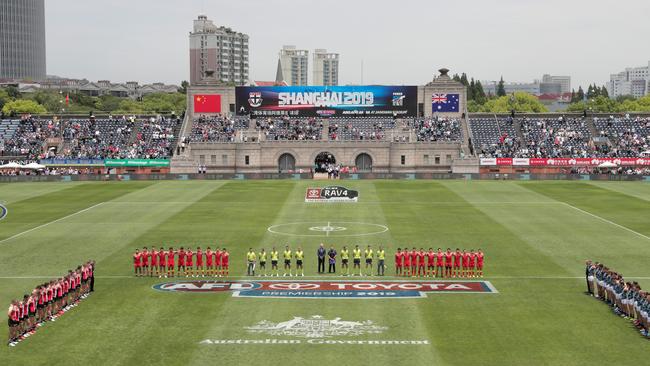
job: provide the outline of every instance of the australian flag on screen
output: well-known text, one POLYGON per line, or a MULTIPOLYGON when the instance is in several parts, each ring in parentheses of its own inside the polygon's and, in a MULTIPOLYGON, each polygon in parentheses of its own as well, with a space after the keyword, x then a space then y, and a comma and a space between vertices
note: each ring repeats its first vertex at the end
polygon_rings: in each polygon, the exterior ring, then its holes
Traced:
POLYGON ((432 94, 432 112, 459 112, 459 94, 432 94))

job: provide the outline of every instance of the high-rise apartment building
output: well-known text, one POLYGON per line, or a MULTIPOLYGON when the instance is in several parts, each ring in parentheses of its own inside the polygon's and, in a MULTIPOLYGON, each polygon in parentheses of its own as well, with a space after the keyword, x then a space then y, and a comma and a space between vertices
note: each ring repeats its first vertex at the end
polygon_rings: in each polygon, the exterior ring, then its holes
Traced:
POLYGON ((312 84, 318 86, 336 86, 339 82, 339 54, 335 53, 329 53, 324 49, 315 49, 313 57, 313 77, 312 84))
POLYGON ((46 79, 46 46, 44 0, 0 0, 0 78, 9 79, 30 79, 38 81, 46 79))
POLYGON ((200 15, 193 23, 193 30, 190 34, 190 81, 193 85, 205 78, 206 72, 212 71, 216 80, 227 84, 246 85, 249 79, 249 36, 223 26, 217 26, 204 15, 200 15))

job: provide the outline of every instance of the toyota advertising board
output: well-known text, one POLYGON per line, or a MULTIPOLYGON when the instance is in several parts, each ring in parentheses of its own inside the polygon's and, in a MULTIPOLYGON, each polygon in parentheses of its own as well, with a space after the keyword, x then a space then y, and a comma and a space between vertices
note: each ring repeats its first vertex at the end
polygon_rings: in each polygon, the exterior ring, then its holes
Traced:
POLYGON ((289 116, 298 117, 326 117, 333 116, 344 117, 367 116, 384 116, 415 117, 417 113, 417 86, 296 86, 284 87, 271 86, 267 87, 236 87, 236 110, 238 115, 249 115, 253 117, 289 116))

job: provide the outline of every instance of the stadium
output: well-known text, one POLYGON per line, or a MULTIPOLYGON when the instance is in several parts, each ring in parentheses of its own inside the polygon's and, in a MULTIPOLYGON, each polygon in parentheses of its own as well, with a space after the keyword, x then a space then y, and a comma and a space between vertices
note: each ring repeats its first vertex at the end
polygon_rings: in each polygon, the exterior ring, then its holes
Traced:
POLYGON ((367 364, 458 365, 641 365, 648 364, 650 220, 650 114, 641 112, 599 113, 593 111, 545 113, 513 111, 506 113, 469 112, 469 88, 441 68, 419 85, 350 85, 346 86, 226 85, 209 69, 187 87, 184 111, 147 114, 70 114, 26 113, 0 118, 0 303, 8 306, 7 347, 0 347, 1 365, 177 365, 200 364, 257 365, 367 364))

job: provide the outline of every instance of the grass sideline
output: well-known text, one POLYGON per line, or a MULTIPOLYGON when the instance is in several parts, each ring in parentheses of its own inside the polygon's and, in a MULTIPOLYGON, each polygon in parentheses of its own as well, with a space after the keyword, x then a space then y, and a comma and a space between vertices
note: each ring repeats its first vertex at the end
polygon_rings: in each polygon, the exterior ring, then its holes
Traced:
POLYGON ((96 292, 54 323, 48 324, 16 347, 0 347, 0 365, 68 364, 73 365, 184 365, 213 364, 262 365, 276 362, 285 365, 340 364, 527 365, 646 364, 649 344, 628 322, 614 315, 607 306, 585 295, 583 259, 599 260, 649 288, 650 226, 650 184, 639 182, 568 182, 406 181, 337 181, 360 192, 358 204, 304 204, 305 188, 327 182, 289 181, 196 181, 0 184, 0 200, 9 208, 9 214, 0 224, 0 304, 6 308, 10 300, 33 288, 44 277, 55 276, 90 258, 97 260, 96 292), (388 274, 392 274, 392 254, 397 246, 482 248, 486 253, 486 277, 500 293, 494 294, 430 294, 422 299, 350 300, 320 300, 234 298, 228 293, 204 294, 159 292, 151 287, 166 280, 132 278, 131 253, 137 246, 226 245, 231 252, 231 275, 245 275, 244 256, 249 247, 303 246, 306 253, 306 276, 316 276, 315 250, 319 242, 337 245, 384 245, 390 254, 388 274), (388 328, 383 334, 336 338, 346 340, 387 339, 428 340, 429 345, 214 345, 200 344, 204 339, 264 339, 268 336, 247 333, 244 328, 264 320, 276 322, 315 315, 358 321, 369 320, 388 328), (363 222, 388 226, 389 232, 357 237, 301 237, 268 233, 268 226, 303 221, 363 222))

